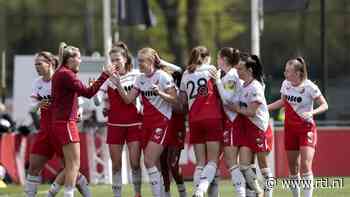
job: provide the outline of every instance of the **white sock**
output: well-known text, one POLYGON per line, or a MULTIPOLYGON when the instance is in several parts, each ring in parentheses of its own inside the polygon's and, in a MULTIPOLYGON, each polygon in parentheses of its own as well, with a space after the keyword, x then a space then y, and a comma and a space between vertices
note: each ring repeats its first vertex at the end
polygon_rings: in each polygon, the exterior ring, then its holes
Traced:
POLYGON ((37 188, 38 186, 41 182, 41 177, 39 176, 33 176, 28 174, 25 182, 25 191, 26 197, 33 197, 35 196, 37 192, 37 188))
POLYGON ((89 197, 93 196, 91 194, 90 188, 89 190, 88 182, 85 176, 81 174, 79 177, 78 175, 77 184, 76 186, 83 197, 89 197))
POLYGON ((198 191, 204 193, 206 193, 208 189, 209 185, 213 180, 215 176, 217 167, 216 163, 210 160, 204 168, 202 174, 201 172, 200 181, 198 187, 198 191))
POLYGON ((246 191, 246 197, 257 197, 257 193, 253 190, 247 188, 246 191))
POLYGON ((289 185, 291 192, 292 190, 293 197, 300 197, 300 178, 299 174, 295 175, 290 175, 289 180, 290 178, 290 187, 289 185))
POLYGON ((272 173, 270 169, 271 168, 264 168, 260 170, 262 171, 261 172, 263 176, 265 182, 264 185, 264 197, 272 197, 273 189, 273 185, 270 185, 267 183, 273 181, 272 173))
POLYGON ((178 191, 179 195, 179 197, 187 197, 187 195, 186 188, 184 183, 180 184, 177 184, 178 191))
POLYGON ((132 181, 134 189, 134 192, 137 193, 141 193, 141 189, 142 177, 142 173, 141 168, 140 168, 136 170, 132 170, 132 181))
POLYGON ((250 187, 258 194, 263 193, 263 189, 260 186, 257 177, 256 173, 253 171, 252 166, 248 166, 242 165, 240 167, 243 174, 245 178, 246 182, 249 186, 250 187))
POLYGON ((64 197, 74 197, 74 195, 75 187, 73 186, 65 186, 64 189, 64 197))
POLYGON ((114 197, 121 197, 122 187, 122 179, 121 172, 120 170, 118 171, 113 175, 112 180, 112 189, 113 191, 114 197))
POLYGON ((152 167, 147 169, 149 177, 152 190, 153 196, 154 197, 161 197, 163 196, 164 188, 163 190, 164 186, 163 185, 161 173, 158 171, 157 167, 152 167))
POLYGON ((218 168, 216 171, 216 172, 215 176, 213 180, 210 184, 208 190, 208 197, 219 197, 219 186, 220 176, 220 172, 218 168))
POLYGON ((200 176, 203 171, 203 166, 196 166, 193 176, 193 185, 194 183, 193 188, 194 186, 193 190, 196 191, 200 181, 200 176))
POLYGON ((171 197, 171 196, 170 192, 165 192, 164 195, 164 197, 171 197))
POLYGON ((303 174, 302 179, 302 184, 304 193, 304 197, 312 197, 313 191, 313 176, 312 172, 307 173, 303 174))
POLYGON ((6 169, 1 165, 0 166, 0 180, 3 180, 5 177, 6 173, 6 169))
POLYGON ((231 180, 233 184, 234 188, 235 186, 236 193, 238 197, 245 197, 246 195, 246 182, 244 177, 238 165, 234 165, 229 169, 231 176, 231 180))
POLYGON ((59 191, 61 187, 61 185, 55 182, 54 181, 51 185, 49 190, 48 193, 47 197, 54 197, 59 191))

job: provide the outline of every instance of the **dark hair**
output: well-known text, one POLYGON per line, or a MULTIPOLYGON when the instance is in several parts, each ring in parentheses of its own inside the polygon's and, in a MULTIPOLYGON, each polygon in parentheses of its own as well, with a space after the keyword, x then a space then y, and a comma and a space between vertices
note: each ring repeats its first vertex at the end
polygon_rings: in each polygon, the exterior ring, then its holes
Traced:
POLYGON ((183 72, 179 71, 176 71, 172 73, 172 76, 174 80, 174 84, 175 83, 177 87, 180 87, 180 85, 182 77, 183 72))
POLYGON ((132 59, 131 55, 127 46, 124 42, 120 41, 119 41, 115 43, 114 43, 110 51, 109 50, 109 55, 111 55, 113 53, 120 53, 125 57, 127 61, 126 60, 125 68, 126 72, 127 72, 131 71, 132 67, 132 59))
POLYGON ((206 58, 210 56, 210 52, 209 51, 206 47, 202 46, 197 46, 191 50, 190 57, 187 66, 187 70, 190 72, 194 72, 198 66, 204 63, 205 59, 206 58))
POLYGON ((264 77, 263 68, 260 60, 258 56, 254 55, 250 55, 242 53, 241 58, 242 61, 248 70, 250 67, 252 70, 253 78, 259 81, 259 82, 263 84, 264 82, 264 77))
POLYGON ((48 63, 50 63, 55 70, 58 67, 59 63, 58 57, 54 55, 50 52, 46 51, 40 51, 42 52, 38 52, 35 56, 37 57, 40 56, 46 59, 48 63))
POLYGON ((225 47, 221 49, 220 49, 219 53, 218 53, 220 57, 224 58, 225 62, 230 65, 233 66, 238 64, 240 59, 240 51, 237 49, 230 47, 225 47))
POLYGON ((63 65, 67 64, 68 59, 72 57, 74 57, 78 54, 79 50, 79 48, 72 46, 65 44, 67 43, 62 42, 61 44, 60 42, 59 53, 59 61, 61 65, 63 65))
POLYGON ((293 65, 293 66, 295 70, 295 71, 299 71, 301 74, 301 78, 302 80, 306 80, 308 75, 307 68, 307 66, 305 62, 304 58, 300 57, 296 57, 296 58, 288 60, 287 64, 293 65))

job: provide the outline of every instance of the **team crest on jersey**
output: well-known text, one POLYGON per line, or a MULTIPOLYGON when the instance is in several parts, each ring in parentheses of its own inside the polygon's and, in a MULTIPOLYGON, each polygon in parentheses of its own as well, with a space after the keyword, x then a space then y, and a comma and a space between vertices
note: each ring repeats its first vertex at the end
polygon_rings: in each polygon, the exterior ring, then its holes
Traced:
POLYGON ((155 133, 157 136, 161 136, 163 133, 163 129, 161 128, 157 128, 155 129, 155 133))
POLYGON ((305 88, 304 87, 300 90, 300 94, 303 94, 305 92, 305 88))
POLYGON ((37 88, 39 89, 37 90, 40 90, 44 87, 41 86, 37 88))
POLYGON ((228 82, 224 84, 224 89, 230 91, 234 91, 236 87, 236 84, 234 80, 228 80, 230 81, 226 81, 228 82))
POLYGON ((259 148, 262 148, 264 145, 264 140, 263 139, 258 137, 257 139, 256 137, 256 143, 259 148))
POLYGON ((309 131, 308 133, 307 131, 307 137, 308 143, 313 143, 314 139, 314 137, 313 132, 309 131))

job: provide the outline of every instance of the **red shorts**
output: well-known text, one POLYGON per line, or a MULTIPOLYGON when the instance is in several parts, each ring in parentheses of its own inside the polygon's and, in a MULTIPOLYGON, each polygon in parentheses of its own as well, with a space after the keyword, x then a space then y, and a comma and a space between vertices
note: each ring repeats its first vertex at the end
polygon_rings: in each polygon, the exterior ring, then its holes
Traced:
POLYGON ((301 146, 307 146, 314 147, 315 149, 317 142, 317 132, 316 125, 314 124, 310 124, 303 128, 297 129, 296 129, 292 127, 291 128, 285 127, 284 137, 285 145, 285 150, 299 150, 301 146))
POLYGON ((232 123, 229 119, 227 119, 225 120, 224 124, 223 139, 223 143, 222 141, 223 146, 238 146, 238 138, 240 131, 240 127, 242 123, 243 122, 239 120, 242 118, 238 115, 234 120, 232 123))
POLYGON ((63 146, 71 143, 75 143, 80 142, 79 133, 76 122, 74 121, 54 121, 52 127, 52 131, 50 132, 50 136, 54 146, 56 154, 60 157, 64 156, 63 155, 63 149, 62 151, 63 146))
POLYGON ((39 133, 36 134, 30 153, 43 156, 49 159, 53 157, 55 152, 55 150, 53 146, 53 144, 50 139, 49 132, 50 132, 49 129, 46 129, 42 128, 39 133))
POLYGON ((171 120, 170 123, 169 129, 170 129, 169 139, 167 139, 168 145, 174 147, 181 149, 183 149, 184 148, 185 138, 186 133, 185 120, 184 116, 177 115, 173 115, 171 120))
POLYGON ((143 149, 145 149, 149 141, 165 146, 168 145, 168 141, 170 133, 169 131, 170 121, 166 119, 161 124, 157 124, 157 126, 155 127, 142 127, 142 134, 141 145, 143 149))
POLYGON ((107 144, 117 144, 122 145, 126 142, 127 143, 135 141, 140 141, 141 137, 141 125, 131 126, 126 127, 116 126, 112 126, 108 125, 107 130, 107 144))
POLYGON ((222 141, 223 123, 222 119, 207 119, 209 120, 204 120, 200 121, 192 122, 189 123, 190 135, 190 144, 203 144, 209 141, 222 141))
POLYGON ((264 131, 260 129, 253 123, 247 118, 243 117, 242 120, 243 123, 242 130, 240 130, 238 138, 238 146, 245 146, 249 148, 254 152, 256 153, 261 152, 270 152, 272 149, 273 135, 272 130, 270 124, 268 127, 266 131, 264 131))

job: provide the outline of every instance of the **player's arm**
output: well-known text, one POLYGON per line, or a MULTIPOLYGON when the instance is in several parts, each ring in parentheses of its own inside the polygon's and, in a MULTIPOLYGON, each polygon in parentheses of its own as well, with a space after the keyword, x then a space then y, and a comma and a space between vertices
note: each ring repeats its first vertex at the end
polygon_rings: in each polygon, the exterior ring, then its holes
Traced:
POLYGON ((121 97, 122 97, 123 101, 127 104, 129 104, 135 101, 137 96, 139 95, 139 90, 134 87, 131 89, 129 93, 125 90, 121 84, 120 79, 120 77, 118 73, 114 73, 110 78, 111 82, 116 86, 116 89, 121 97))
POLYGON ((271 111, 272 111, 282 108, 284 104, 284 102, 282 98, 281 96, 281 98, 272 103, 268 105, 268 110, 271 111))
POLYGON ((189 112, 188 111, 188 106, 187 95, 185 91, 180 91, 178 97, 177 102, 178 102, 177 104, 182 112, 185 113, 189 112))
POLYGON ((234 103, 230 108, 230 110, 234 111, 245 116, 252 117, 256 116, 257 109, 258 109, 261 104, 260 102, 255 101, 250 103, 249 103, 247 107, 246 106, 242 106, 237 103, 234 103))
POLYGON ((173 105, 176 105, 177 103, 177 94, 176 89, 175 87, 171 87, 165 90, 166 91, 161 91, 158 86, 155 86, 153 87, 157 94, 163 99, 167 102, 173 105))
POLYGON ((325 96, 320 95, 322 96, 317 97, 315 100, 315 101, 319 106, 315 109, 312 111, 312 115, 315 115, 320 114, 328 110, 328 104, 325 98, 323 97, 325 96))

